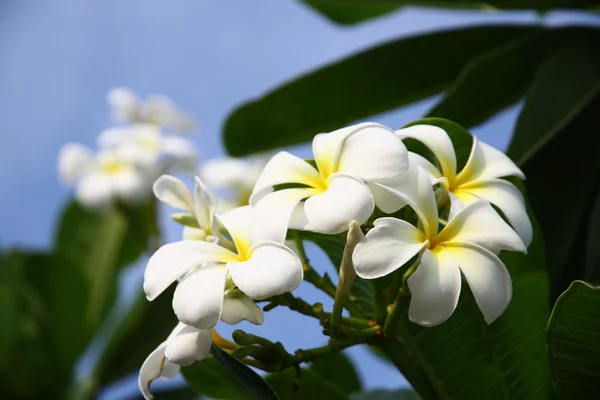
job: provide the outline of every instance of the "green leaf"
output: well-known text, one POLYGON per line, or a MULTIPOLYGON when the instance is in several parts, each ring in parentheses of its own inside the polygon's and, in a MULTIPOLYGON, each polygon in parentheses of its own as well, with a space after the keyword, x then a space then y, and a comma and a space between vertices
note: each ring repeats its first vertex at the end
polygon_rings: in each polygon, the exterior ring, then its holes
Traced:
POLYGON ((347 400, 348 396, 340 388, 317 373, 308 369, 300 369, 300 374, 298 377, 295 368, 289 368, 281 372, 269 374, 265 379, 277 393, 281 400, 327 399, 330 400, 347 400))
POLYGON ((208 358, 190 367, 183 367, 181 371, 186 381, 194 392, 198 395, 206 396, 213 399, 236 400, 253 400, 254 398, 243 385, 238 382, 215 358, 208 358))
POLYGON ((395 40, 357 54, 299 78, 269 93, 263 97, 240 107, 229 116, 224 129, 224 141, 229 153, 236 156, 309 141, 316 133, 334 130, 360 119, 394 109, 441 92, 450 86, 468 62, 483 52, 499 47, 539 30, 531 27, 510 25, 472 27, 445 31, 395 40))
POLYGON ((217 346, 213 344, 211 348, 211 353, 215 358, 230 374, 236 378, 241 385, 243 385, 254 398, 262 400, 278 400, 279 398, 268 383, 264 380, 255 372, 247 366, 221 349, 217 346))
MULTIPOLYGON (((543 331, 548 317, 548 281, 542 237, 534 218, 534 238, 527 255, 513 252, 502 252, 500 257, 510 272, 513 284, 513 297, 508 309, 492 324, 488 326, 483 319, 466 282, 463 283, 461 298, 453 316, 441 325, 430 328, 424 328, 410 322, 405 314, 400 325, 399 341, 404 344, 408 354, 402 354, 400 349, 390 349, 388 345, 380 347, 407 377, 423 399, 455 399, 459 400, 497 398, 509 399, 546 400, 550 392, 550 378, 543 331)), ((463 128, 448 121, 437 119, 425 119, 430 123, 444 128, 450 135, 456 147, 458 158, 464 160, 470 150, 469 135, 463 128)))
POLYGON ((345 2, 340 2, 328 0, 302 0, 307 4, 317 10, 332 21, 342 24, 354 24, 359 22, 386 14, 399 8, 399 5, 377 2, 355 2, 351 3, 345 2))
POLYGON ((94 378, 100 387, 138 370, 148 355, 161 343, 165 340, 178 321, 172 310, 172 298, 175 287, 170 287, 157 298, 151 302, 146 299, 145 295, 141 290, 132 309, 127 315, 125 320, 121 322, 103 350, 96 365, 94 378))
POLYGON ((598 338, 600 334, 600 289, 589 285, 581 281, 575 281, 557 300, 548 325, 547 334, 548 353, 552 370, 552 375, 557 393, 560 399, 568 400, 591 399, 600 398, 600 375, 597 370, 600 363, 600 342, 598 338))
POLYGON ((329 382, 339 387, 344 393, 351 393, 360 391, 362 386, 360 378, 352 361, 343 353, 337 353, 324 357, 323 357, 310 364, 310 370, 316 373, 329 382))
MULTIPOLYGON (((311 232, 301 232, 301 237, 305 240, 311 241, 322 249, 330 260, 337 272, 340 266, 344 247, 345 247, 345 239, 344 235, 327 235, 311 232)), ((365 280, 357 276, 354 282, 348 297, 349 301, 354 302, 365 315, 369 316, 373 314, 373 296, 369 283, 365 280)))
POLYGON ((417 393, 409 389, 399 389, 394 391, 384 390, 375 390, 367 391, 356 393, 351 396, 351 400, 419 400, 420 398, 417 393))
POLYGON ((600 159, 597 155, 597 149, 600 145, 600 137, 593 129, 600 125, 600 115, 597 111, 600 106, 600 53, 596 52, 598 36, 582 32, 563 44, 542 63, 530 90, 526 97, 525 104, 518 120, 508 154, 519 163, 527 178, 526 183, 533 209, 540 222, 540 227, 546 240, 552 289, 552 298, 556 298, 572 280, 584 277, 585 232, 600 180, 600 159))
POLYGON ((501 9, 534 9, 545 11, 554 8, 587 8, 598 5, 592 0, 530 0, 526 1, 514 0, 489 0, 484 3, 464 0, 427 0, 423 1, 413 0, 355 0, 351 2, 340 0, 302 0, 306 3, 334 22, 347 25, 357 23, 386 14, 403 6, 412 5, 422 7, 428 7, 458 9, 476 9, 480 10, 501 9))
POLYGON ((484 53, 480 56, 474 58, 468 63, 440 102, 426 114, 430 116, 450 119, 466 127, 475 126, 485 121, 498 112, 511 105, 523 97, 529 85, 533 81, 538 64, 552 46, 554 37, 563 31, 552 32, 545 31, 534 33, 484 53))

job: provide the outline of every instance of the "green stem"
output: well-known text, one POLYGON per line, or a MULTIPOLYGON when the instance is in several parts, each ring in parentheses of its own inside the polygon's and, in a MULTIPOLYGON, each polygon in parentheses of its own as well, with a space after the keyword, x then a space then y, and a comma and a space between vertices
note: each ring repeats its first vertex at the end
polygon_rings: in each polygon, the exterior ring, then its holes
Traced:
POLYGON ((419 256, 407 270, 404 274, 402 278, 402 285, 400 291, 401 295, 406 296, 408 296, 410 292, 408 286, 408 280, 410 276, 414 273, 419 265, 420 265, 421 257, 419 256))

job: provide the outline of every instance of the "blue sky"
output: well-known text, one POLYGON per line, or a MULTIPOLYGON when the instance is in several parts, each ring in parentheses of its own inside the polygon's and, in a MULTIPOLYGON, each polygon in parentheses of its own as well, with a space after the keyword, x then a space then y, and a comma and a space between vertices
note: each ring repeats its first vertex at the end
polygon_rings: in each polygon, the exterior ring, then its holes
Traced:
MULTIPOLYGON (((142 95, 157 93, 168 95, 198 119, 201 128, 193 138, 205 159, 223 155, 220 132, 227 115, 236 105, 304 72, 384 40, 438 29, 482 23, 514 22, 535 23, 541 19, 531 12, 507 13, 447 12, 438 10, 407 8, 379 19, 351 27, 336 26, 295 0, 202 1, 198 0, 56 0, 51 2, 7 0, 0 3, 0 183, 3 189, 0 198, 0 246, 45 247, 50 246, 57 210, 70 196, 70 191, 60 185, 56 177, 56 155, 66 141, 79 141, 93 146, 97 134, 109 124, 105 95, 110 87, 129 86, 142 95)), ((283 342, 289 350, 322 344, 319 326, 301 317, 276 310, 268 314, 266 324, 252 331, 283 342)), ((397 387, 406 384, 392 368, 379 363, 362 348, 349 352, 356 361, 367 387, 397 387)), ((517 113, 513 108, 473 131, 483 140, 499 148, 506 146, 517 113)), ((371 118, 395 128, 419 117, 433 104, 431 99, 408 108, 371 118)), ((575 22, 599 23, 583 15, 562 13, 546 15, 543 22, 554 25, 575 22)), ((178 240, 181 230, 164 218, 168 240, 178 240)), ((137 290, 139 267, 123 287, 127 294, 137 290)), ((322 300, 317 293, 304 285, 297 292, 310 301, 322 300)), ((131 385, 120 385, 105 398, 116 398, 133 389, 131 385)), ((322 256, 315 255, 315 262, 325 264, 322 256)), ((307 148, 295 148, 305 155, 307 148)))

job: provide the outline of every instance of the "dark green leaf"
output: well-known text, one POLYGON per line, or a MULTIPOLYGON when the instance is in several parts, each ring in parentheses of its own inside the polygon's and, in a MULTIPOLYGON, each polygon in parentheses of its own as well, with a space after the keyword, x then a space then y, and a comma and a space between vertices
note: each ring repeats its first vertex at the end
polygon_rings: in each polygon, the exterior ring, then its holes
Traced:
POLYGON ((255 399, 262 400, 277 400, 279 399, 271 387, 266 381, 250 368, 238 360, 222 350, 217 346, 213 344, 211 348, 211 353, 220 364, 242 385, 253 395, 255 399))
POLYGON ((600 310, 600 289, 591 286, 582 281, 575 281, 557 300, 548 325, 547 334, 548 353, 550 361, 555 388, 560 399, 569 400, 592 399, 600 398, 600 375, 597 370, 600 363, 600 310))
POLYGON ((395 40, 352 56, 297 79, 273 91, 262 98, 241 106, 230 115, 224 128, 224 141, 230 154, 238 156, 311 140, 316 133, 337 129, 357 120, 399 107, 441 92, 451 85, 465 65, 473 58, 482 53, 506 44, 538 30, 537 28, 511 25, 472 27, 395 40))
POLYGON ((345 2, 342 3, 334 0, 302 0, 306 3, 333 21, 342 24, 352 24, 383 15, 399 8, 399 5, 391 4, 383 2, 355 2, 351 3, 345 2))
POLYGON ((265 379, 271 386, 282 400, 295 400, 316 399, 339 400, 347 400, 348 396, 337 386, 313 371, 306 369, 300 369, 300 376, 297 376, 297 371, 293 368, 289 368, 281 372, 269 374, 265 379))
POLYGON ((47 294, 63 283, 69 286, 70 279, 75 277, 62 274, 64 262, 49 254, 14 251, 9 253, 0 254, 0 349, 0 398, 34 399, 43 397, 58 398, 63 396, 71 376, 71 368, 65 368, 56 361, 61 360, 61 338, 56 339, 63 329, 69 329, 59 325, 65 322, 75 323, 65 317, 74 307, 57 309, 57 303, 47 294))
POLYGON ((362 386, 360 378, 352 361, 343 353, 336 353, 325 357, 321 358, 311 364, 310 369, 314 372, 318 374, 329 382, 339 387, 344 393, 351 393, 360 391, 362 386))
POLYGON ((117 329, 109 340, 100 357, 95 372, 95 378, 100 386, 116 380, 139 369, 146 358, 157 346, 165 340, 178 321, 172 310, 172 299, 174 288, 170 288, 153 301, 148 303, 144 293, 140 292, 132 310, 127 315, 126 319, 117 325, 117 329))
POLYGON ((547 243, 548 256, 553 299, 564 290, 572 280, 584 277, 584 259, 579 260, 575 258, 584 255, 585 231, 591 211, 599 183, 600 159, 597 155, 597 150, 600 146, 600 137, 593 128, 600 125, 600 55, 597 51, 596 36, 582 34, 565 43, 544 61, 528 94, 516 127, 513 140, 509 148, 509 155, 519 162, 527 178, 526 183, 533 209, 540 222, 540 226, 547 243))
POLYGON ((450 119, 466 127, 475 126, 485 121, 496 113, 507 107, 522 98, 535 75, 536 69, 541 60, 552 46, 554 38, 563 31, 551 32, 536 32, 485 53, 478 57, 473 58, 464 68, 455 82, 449 89, 444 97, 433 109, 428 112, 430 116, 450 119))
POLYGON ((427 0, 423 1, 413 0, 354 0, 350 2, 346 0, 302 0, 333 21, 342 24, 353 24, 386 14, 399 8, 408 5, 456 9, 472 9, 487 10, 491 8, 506 9, 534 9, 545 11, 554 8, 588 8, 598 5, 594 0, 530 0, 526 1, 512 0, 489 0, 484 3, 464 0, 427 0))
POLYGON ((233 400, 252 400, 255 398, 214 358, 208 358, 190 367, 184 367, 181 371, 187 382, 192 389, 196 394, 216 399, 233 400))
MULTIPOLYGON (((459 400, 495 398, 539 400, 546 400, 550 392, 550 380, 543 333, 548 316, 548 281, 542 237, 534 221, 534 238, 527 255, 513 252, 504 252, 500 256, 510 272, 513 284, 513 295, 511 303, 505 313, 492 324, 486 325, 465 281, 457 309, 449 320, 436 327, 424 328, 410 322, 405 315, 401 323, 399 339, 407 348, 408 354, 401 353, 402 348, 396 349, 380 346, 411 382, 419 382, 414 387, 424 399, 455 399, 459 400)), ((444 128, 449 133, 456 147, 458 158, 464 160, 470 151, 469 136, 460 126, 444 120, 428 119, 424 121, 444 128)))
POLYGON ((356 393, 351 396, 351 400, 419 400, 420 398, 417 393, 409 389, 399 389, 394 391, 382 390, 374 390, 356 393))

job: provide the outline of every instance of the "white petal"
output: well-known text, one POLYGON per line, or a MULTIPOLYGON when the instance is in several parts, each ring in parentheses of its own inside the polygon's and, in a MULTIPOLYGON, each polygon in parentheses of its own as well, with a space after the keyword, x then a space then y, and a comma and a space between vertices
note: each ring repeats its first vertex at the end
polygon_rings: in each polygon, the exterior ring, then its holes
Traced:
POLYGON ((229 157, 217 159, 209 160, 204 163, 201 169, 201 173, 203 178, 207 184, 214 188, 232 188, 246 192, 251 192, 260 175, 270 158, 265 156, 257 156, 246 159, 230 158, 229 157))
POLYGON ((128 127, 115 127, 103 130, 98 136, 97 141, 97 145, 102 149, 110 149, 120 145, 127 140, 131 140, 131 129, 128 127))
POLYGON ((171 243, 163 246, 150 257, 144 273, 144 290, 150 302, 166 289, 169 285, 189 271, 190 269, 198 266, 203 263, 212 262, 225 263, 237 257, 235 254, 215 244, 206 242, 184 240, 179 242, 171 243))
POLYGON ((113 186, 113 182, 110 176, 104 173, 95 171, 87 174, 78 182, 75 192, 75 196, 80 203, 87 207, 95 209, 102 209, 107 207, 112 201, 115 195, 115 191, 113 186))
POLYGON ((512 295, 512 285, 510 276, 506 268, 500 259, 491 252, 480 246, 468 243, 446 246, 445 247, 452 255, 458 264, 470 287, 476 302, 482 313, 486 322, 490 324, 504 312, 510 302, 512 295))
POLYGON ((187 366, 202 360, 208 356, 212 342, 212 335, 210 329, 197 329, 190 326, 186 326, 167 340, 167 345, 165 351, 166 358, 175 363, 182 366, 187 366))
POLYGON ((133 92, 131 89, 124 87, 117 87, 110 90, 107 95, 107 101, 110 107, 113 108, 112 114, 115 122, 125 122, 131 120, 135 115, 138 109, 139 101, 138 97, 133 92))
POLYGON ((438 247, 433 251, 427 250, 422 255, 421 263, 417 269, 408 279, 408 284, 411 294, 411 300, 409 308, 409 319, 418 324, 427 327, 439 325, 448 319, 454 311, 458 303, 461 287, 461 275, 457 263, 449 253, 442 248, 438 247))
POLYGON ((228 264, 231 278, 239 289, 254 300, 259 300, 294 290, 301 282, 303 278, 303 270, 301 262, 297 255, 288 248, 281 244, 273 242, 263 242, 252 248, 250 252, 250 257, 248 261, 228 264))
POLYGON ((244 320, 248 321, 254 324, 261 325, 264 321, 264 315, 262 309, 251 299, 247 296, 236 297, 236 298, 225 296, 223 300, 223 311, 221 316, 221 320, 226 323, 232 325, 237 324, 244 320))
POLYGON ((526 248, 523 242, 513 229, 509 226, 491 206, 486 200, 479 200, 462 209, 449 221, 447 225, 438 236, 438 243, 447 242, 451 242, 472 243, 477 244, 497 254, 501 250, 508 250, 526 252, 526 248))
POLYGON ((207 239, 207 235, 205 231, 203 229, 199 228, 195 228, 187 226, 183 227, 182 239, 185 240, 192 240, 203 241, 207 239))
POLYGON ((410 152, 410 162, 414 162, 430 176, 431 181, 432 185, 434 185, 439 182, 443 179, 446 179, 438 169, 437 167, 433 165, 430 161, 418 154, 410 152))
POLYGON ((389 178, 368 182, 367 184, 371 191, 374 198, 375 204, 378 209, 387 214, 391 214, 404 207, 407 203, 394 192, 389 189, 389 186, 393 186, 393 182, 399 178, 395 177, 393 178, 389 178))
POLYGON ((504 214, 524 243, 527 248, 530 244, 533 236, 533 228, 529 217, 527 213, 524 199, 520 191, 513 185, 509 182, 498 179, 480 181, 475 185, 471 184, 466 188, 460 190, 482 199, 484 199, 497 206, 504 214))
MULTIPOLYGON (((380 190, 385 190, 399 197, 400 201, 394 205, 401 206, 405 203, 411 206, 417 214, 424 226, 426 235, 429 236, 429 232, 433 233, 437 232, 438 222, 438 214, 436 201, 429 174, 420 168, 412 159, 414 153, 409 153, 409 170, 396 178, 378 182, 373 184, 378 185, 380 190)), ((390 206, 393 205, 390 201, 390 206)))
POLYGON ((161 377, 163 364, 165 360, 165 351, 167 342, 165 341, 154 350, 150 354, 143 363, 140 369, 138 379, 138 387, 145 399, 153 399, 153 396, 150 390, 150 386, 153 381, 161 377))
POLYGON ((83 176, 84 176, 89 169, 93 164, 94 160, 93 151, 85 146, 77 143, 68 143, 61 148, 58 159, 58 170, 61 181, 68 184, 73 184, 83 176))
POLYGON ((185 184, 181 180, 170 175, 162 175, 153 183, 153 191, 158 200, 175 208, 183 210, 195 215, 195 209, 191 193, 185 184))
POLYGON ((216 234, 218 232, 212 232, 215 211, 217 202, 215 197, 211 190, 197 177, 195 179, 194 212, 200 226, 205 229, 209 230, 212 234, 216 234))
POLYGON ((189 164, 193 164, 198 157, 198 152, 193 143, 189 140, 184 138, 173 136, 165 136, 162 140, 162 151, 169 161, 178 163, 189 164))
POLYGON ((397 135, 402 138, 407 137, 416 139, 423 143, 431 150, 438 160, 442 169, 443 173, 449 180, 453 180, 456 175, 456 157, 454 148, 451 140, 446 131, 439 127, 430 125, 416 125, 396 131, 397 135))
POLYGON ((173 309, 178 318, 183 323, 201 329, 209 329, 215 326, 219 320, 221 316, 227 271, 224 264, 209 264, 196 271, 185 276, 178 284, 174 293, 173 300, 173 309))
POLYGON ((465 166, 456 179, 455 185, 460 185, 477 180, 491 179, 509 176, 516 176, 525 180, 524 174, 509 157, 502 152, 474 138, 470 156, 465 166))
POLYGON ((450 220, 455 217, 457 213, 468 205, 480 199, 479 198, 468 193, 462 191, 457 194, 448 191, 444 193, 446 193, 449 197, 451 203, 448 218, 450 220))
POLYGON ((253 216, 254 220, 252 225, 253 229, 252 235, 253 239, 256 243, 267 240, 279 243, 283 243, 294 212, 298 207, 301 201, 311 195, 314 190, 301 188, 295 189, 285 189, 270 193, 265 196, 253 206, 253 216))
POLYGON ((235 208, 222 215, 218 215, 217 217, 222 223, 233 240, 237 249, 239 255, 245 255, 253 243, 252 236, 253 210, 251 206, 240 207, 235 208))
POLYGON ((374 227, 367 233, 365 237, 355 248, 353 255, 354 268, 359 276, 366 279, 373 279, 387 275, 401 267, 420 251, 425 245, 425 238, 422 232, 407 222, 394 218, 379 218, 374 223, 374 227))
POLYGON ((115 189, 121 199, 128 203, 134 203, 150 196, 150 183, 151 181, 138 170, 132 167, 126 167, 113 177, 115 189))
POLYGON ((406 148, 392 130, 382 125, 373 123, 365 123, 357 126, 346 136, 340 156, 336 172, 342 172, 366 181, 374 179, 382 179, 396 176, 405 172, 408 168, 408 156, 406 148))
POLYGON ((264 168, 255 186, 250 199, 250 204, 253 205, 265 195, 273 190, 273 186, 290 183, 294 183, 306 185, 312 187, 320 187, 325 185, 318 171, 304 160, 286 152, 280 152, 271 158, 264 168))
POLYGON ((336 234, 347 230, 349 223, 353 220, 357 221, 361 225, 368 220, 374 209, 374 200, 371 192, 368 186, 362 181, 350 175, 340 173, 336 173, 329 178, 327 190, 321 194, 315 195, 307 199, 304 204, 304 208, 308 222, 313 227, 320 232, 330 234, 336 234))

